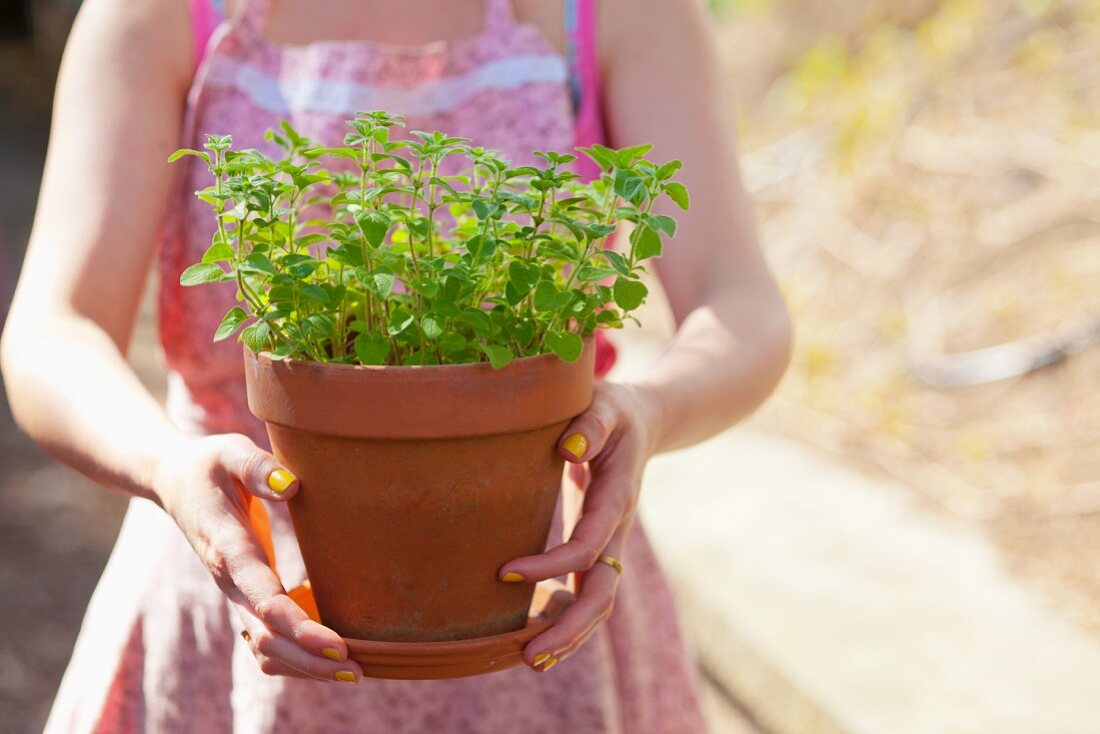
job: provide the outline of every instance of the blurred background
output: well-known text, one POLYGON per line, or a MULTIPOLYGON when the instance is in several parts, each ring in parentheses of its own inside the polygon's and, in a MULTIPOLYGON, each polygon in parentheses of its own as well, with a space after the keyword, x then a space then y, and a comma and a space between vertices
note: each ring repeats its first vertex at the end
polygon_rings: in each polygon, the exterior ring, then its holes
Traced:
MULTIPOLYGON (((650 530, 677 584, 702 665, 715 732, 1097 732, 1100 728, 1100 354, 1100 129, 1100 1, 1087 0, 710 0, 711 10, 737 118, 745 176, 756 203, 763 242, 796 318, 795 361, 778 394, 749 424, 694 450, 656 459, 646 481, 650 530)), ((0 730, 40 730, 126 503, 54 464, 17 432, 0 398, 0 730)), ((48 130, 54 72, 78 0, 7 1, 0 22, 0 313, 6 311, 29 231, 48 130)), ((657 297, 641 318, 648 328, 613 336, 626 352, 620 375, 638 368, 669 336, 657 297)), ((163 390, 148 300, 133 350, 134 365, 152 390, 163 390)))

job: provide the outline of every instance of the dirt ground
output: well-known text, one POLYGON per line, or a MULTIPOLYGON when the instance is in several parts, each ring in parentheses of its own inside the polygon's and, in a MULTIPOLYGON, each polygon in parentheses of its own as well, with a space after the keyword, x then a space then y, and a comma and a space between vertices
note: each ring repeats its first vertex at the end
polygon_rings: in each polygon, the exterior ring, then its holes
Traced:
MULTIPOLYGON (((1048 592, 1055 606, 1094 631, 1100 631, 1100 405, 1095 388, 1100 352, 1083 338, 1100 323, 1100 248, 1100 135, 1095 124, 1100 107, 1100 5, 1083 2, 949 0, 941 3, 873 3, 781 2, 732 13, 722 40, 732 86, 739 96, 747 180, 754 193, 764 242, 795 315, 799 339, 793 369, 759 421, 770 429, 794 436, 870 469, 891 474, 945 512, 971 520, 999 541, 1008 563, 1048 592), (1014 342, 1051 343, 1061 340, 1080 352, 1053 366, 1010 379, 970 386, 934 387, 924 383, 951 354, 1014 342)), ((983 362, 984 369, 1006 365, 1002 358, 983 362)))

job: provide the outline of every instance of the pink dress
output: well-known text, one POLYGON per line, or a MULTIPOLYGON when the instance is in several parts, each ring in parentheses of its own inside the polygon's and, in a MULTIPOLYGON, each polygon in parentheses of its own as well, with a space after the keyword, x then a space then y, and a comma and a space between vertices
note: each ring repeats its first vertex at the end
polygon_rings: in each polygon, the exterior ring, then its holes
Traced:
MULTIPOLYGON (((648 734, 703 732, 696 667, 682 639, 673 600, 642 528, 636 524, 627 544, 615 612, 576 654, 544 675, 519 667, 480 677, 424 682, 362 679, 358 686, 263 675, 239 634, 240 621, 171 519, 150 502, 134 498, 90 606, 45 730, 51 734, 97 732, 378 732, 387 734, 546 732, 648 734)), ((410 129, 442 130, 506 152, 517 164, 532 163, 532 150, 565 150, 601 136, 591 0, 568 2, 571 58, 563 58, 536 26, 515 20, 509 0, 486 0, 485 26, 478 36, 409 50, 360 42, 329 41, 283 46, 269 43, 261 35, 269 0, 248 1, 239 17, 218 23, 207 43, 202 28, 211 26, 209 0, 190 0, 201 60, 189 97, 182 145, 200 147, 203 133, 231 133, 237 146, 270 149, 262 133, 284 117, 314 140, 340 141, 346 120, 358 110, 385 109, 407 115, 410 129)), ((169 372, 168 412, 180 426, 194 433, 241 432, 267 447, 264 428, 246 409, 240 346, 231 342, 211 343, 211 334, 233 300, 232 288, 183 289, 177 284, 180 271, 200 258, 211 238, 212 216, 191 192, 208 185, 202 165, 182 164, 160 242, 160 332, 169 372)), ((280 573, 289 589, 306 577, 284 506, 267 505, 280 573)), ((605 373, 614 357, 608 341, 601 340, 598 374, 605 373)), ((560 512, 550 542, 562 542, 560 512)))

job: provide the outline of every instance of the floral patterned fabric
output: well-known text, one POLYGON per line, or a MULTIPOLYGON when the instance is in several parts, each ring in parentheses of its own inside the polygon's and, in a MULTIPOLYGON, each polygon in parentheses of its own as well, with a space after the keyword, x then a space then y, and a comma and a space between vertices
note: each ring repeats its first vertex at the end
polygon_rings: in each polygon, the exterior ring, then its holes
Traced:
MULTIPOLYGON (((696 668, 680 634, 673 600, 642 528, 636 524, 623 557, 625 567, 613 615, 576 654, 544 675, 521 667, 475 678, 419 682, 364 679, 356 686, 263 675, 239 635, 239 620, 170 518, 148 501, 131 500, 114 552, 92 599, 46 732, 382 732, 386 733, 547 732, 653 734, 703 731, 696 668)), ((253 0, 238 17, 219 24, 207 46, 188 100, 184 145, 201 148, 203 132, 232 133, 236 146, 272 149, 262 135, 282 117, 320 142, 342 140, 345 120, 358 110, 383 108, 408 114, 408 129, 442 130, 506 152, 518 163, 533 162, 531 151, 572 148, 575 131, 568 65, 537 27, 514 20, 509 0, 487 0, 483 32, 462 41, 407 50, 361 42, 318 42, 297 46, 269 44, 262 35, 268 0, 253 0)), ((211 334, 234 301, 233 287, 180 288, 178 274, 202 255, 212 236, 212 216, 191 192, 209 185, 206 169, 185 158, 161 234, 159 316, 161 340, 169 371, 168 412, 179 425, 192 433, 241 432, 267 447, 263 426, 247 410, 240 344, 211 342, 211 334)), ((279 570, 288 589, 306 577, 285 507, 268 503, 279 570)), ((597 372, 606 373, 614 352, 601 335, 597 372)), ((561 543, 564 521, 559 509, 549 544, 561 543)))

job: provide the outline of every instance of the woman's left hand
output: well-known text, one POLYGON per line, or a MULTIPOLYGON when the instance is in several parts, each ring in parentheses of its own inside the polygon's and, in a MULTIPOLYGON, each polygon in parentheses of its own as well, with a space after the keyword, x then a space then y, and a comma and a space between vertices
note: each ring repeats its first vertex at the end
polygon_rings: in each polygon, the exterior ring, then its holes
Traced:
POLYGON ((573 653, 612 612, 621 569, 606 560, 621 561, 634 516, 645 464, 654 452, 656 404, 638 388, 627 384, 598 381, 590 408, 572 421, 563 434, 558 449, 568 462, 571 475, 584 493, 582 513, 568 541, 541 554, 514 559, 499 570, 501 581, 533 583, 578 571, 585 574, 576 601, 564 610, 552 626, 525 646, 524 661, 534 669, 543 672, 573 653))

